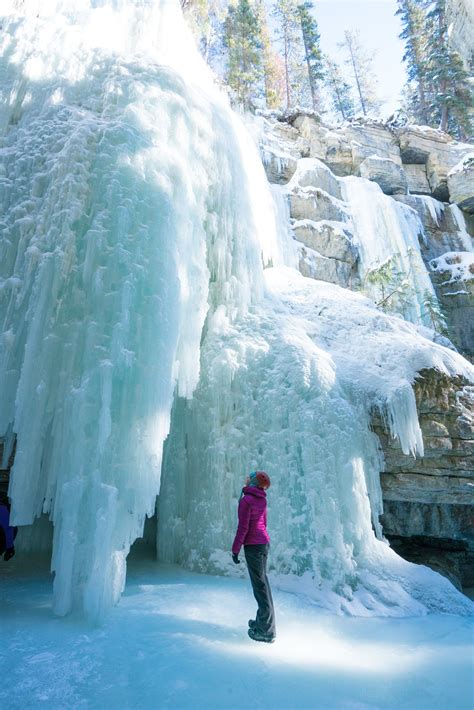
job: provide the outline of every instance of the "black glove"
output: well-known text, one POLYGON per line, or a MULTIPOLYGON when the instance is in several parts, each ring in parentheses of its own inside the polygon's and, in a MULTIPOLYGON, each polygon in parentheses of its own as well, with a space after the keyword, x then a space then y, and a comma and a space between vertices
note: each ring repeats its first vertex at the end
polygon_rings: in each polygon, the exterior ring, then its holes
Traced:
POLYGON ((239 559, 238 554, 232 553, 232 559, 235 564, 240 564, 240 560, 239 559))
POLYGON ((14 547, 13 547, 6 549, 6 550, 4 554, 4 561, 8 561, 9 560, 15 555, 15 551, 14 547))

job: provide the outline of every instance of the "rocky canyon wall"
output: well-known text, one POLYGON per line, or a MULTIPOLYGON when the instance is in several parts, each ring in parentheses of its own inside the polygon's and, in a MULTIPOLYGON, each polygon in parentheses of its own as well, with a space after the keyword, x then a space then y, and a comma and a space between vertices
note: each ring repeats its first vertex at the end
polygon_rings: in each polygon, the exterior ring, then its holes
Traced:
MULTIPOLYGON (((431 280, 434 295, 426 297, 420 319, 445 336, 471 361, 474 354, 474 257, 471 240, 474 211, 474 146, 459 143, 440 131, 425 127, 358 121, 335 128, 324 124, 316 115, 295 114, 282 120, 265 119, 260 137, 261 153, 269 181, 278 185, 287 199, 300 270, 306 276, 367 292, 367 269, 364 264, 363 242, 357 234, 357 221, 368 231, 374 225, 359 219, 356 206, 350 203, 344 177, 364 178, 380 187, 380 191, 371 193, 365 180, 359 182, 375 202, 364 208, 385 213, 375 225, 372 248, 376 252, 378 239, 388 238, 384 231, 401 228, 405 239, 415 229, 420 253, 431 280), (400 228, 396 220, 410 222, 400 228), (397 219, 386 217, 392 209, 397 219), (396 203, 409 209, 399 212, 396 203)), ((429 565, 447 575, 458 587, 474 587, 474 496, 473 427, 474 389, 465 380, 451 379, 435 371, 420 372, 416 387, 417 404, 426 450, 423 459, 404 455, 396 441, 391 440, 381 420, 374 415, 373 426, 379 437, 385 458, 385 470, 380 474, 384 498, 383 528, 393 547, 408 559, 429 565)))
POLYGON ((446 10, 449 27, 449 38, 452 48, 458 52, 462 58, 467 71, 474 69, 474 3, 470 0, 447 0, 446 5, 446 10))

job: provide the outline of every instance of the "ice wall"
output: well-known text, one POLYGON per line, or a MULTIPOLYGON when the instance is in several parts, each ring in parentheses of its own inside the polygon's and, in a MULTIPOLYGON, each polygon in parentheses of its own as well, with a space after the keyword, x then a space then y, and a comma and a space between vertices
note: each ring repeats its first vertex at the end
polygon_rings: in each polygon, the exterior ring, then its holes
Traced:
POLYGON ((269 528, 274 542, 273 567, 280 574, 309 578, 312 593, 323 584, 348 601, 359 587, 368 594, 364 608, 377 593, 390 608, 421 597, 404 609, 465 608, 448 583, 433 575, 426 583, 373 535, 381 508, 378 444, 368 425, 371 408, 378 407, 406 452, 420 453, 422 444, 411 383, 418 368, 433 366, 470 375, 461 357, 432 343, 430 333, 384 315, 362 296, 302 278, 292 267, 293 252, 286 229, 276 229, 274 206, 255 147, 212 83, 184 27, 177 1, 28 0, 6 5, 1 41, 3 102, 1 110, 3 215, 0 260, 0 313, 2 337, 0 368, 0 432, 17 434, 17 450, 10 485, 13 523, 26 526, 44 511, 54 522, 53 558, 55 611, 61 615, 75 609, 97 619, 119 596, 124 584, 126 554, 153 510, 160 483, 163 443, 170 428, 159 509, 159 550, 161 558, 205 569, 227 571, 241 478, 257 465, 268 469, 274 481, 269 528))
POLYGON ((447 582, 435 574, 398 559, 380 537, 379 513, 383 512, 378 472, 384 467, 376 436, 369 430, 370 409, 379 408, 394 436, 399 436, 404 452, 422 454, 423 445, 411 383, 415 370, 434 366, 446 371, 470 371, 457 354, 434 344, 410 323, 380 313, 367 298, 334 285, 303 278, 294 268, 266 269, 266 297, 238 322, 231 324, 217 312, 210 320, 201 353, 202 376, 192 401, 175 401, 170 437, 165 446, 162 490, 158 503, 158 557, 163 561, 176 562, 201 571, 235 573, 227 550, 235 532, 238 495, 248 472, 262 466, 271 473, 273 482, 269 494, 270 565, 282 586, 303 591, 327 606, 333 604, 331 593, 337 593, 339 601, 332 608, 368 613, 419 613, 427 609, 464 610, 469 606, 447 582))
POLYGON ((3 101, 1 119, 3 169, 1 179, 3 213, 0 252, 0 320, 3 334, 0 367, 0 433, 16 432, 17 447, 10 488, 13 523, 26 526, 44 511, 54 522, 55 609, 60 615, 77 608, 96 618, 120 594, 124 581, 126 556, 133 540, 141 534, 145 515, 152 515, 159 486, 163 440, 168 433, 170 409, 175 385, 181 396, 190 397, 199 377, 199 346, 208 303, 221 306, 232 321, 263 291, 261 259, 271 260, 275 245, 274 216, 263 173, 248 185, 249 139, 213 86, 183 25, 178 2, 101 2, 75 1, 12 4, 5 12, 1 41, 3 101))

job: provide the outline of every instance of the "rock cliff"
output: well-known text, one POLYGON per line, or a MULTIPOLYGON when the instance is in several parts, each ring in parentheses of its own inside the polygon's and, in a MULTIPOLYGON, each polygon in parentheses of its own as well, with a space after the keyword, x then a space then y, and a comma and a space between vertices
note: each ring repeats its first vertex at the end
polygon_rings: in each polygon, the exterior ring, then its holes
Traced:
MULTIPOLYGON (((418 231, 419 251, 428 271, 436 295, 427 307, 433 310, 432 326, 443 334, 470 360, 474 354, 474 260, 471 241, 474 205, 473 146, 456 142, 446 134, 430 128, 406 125, 400 126, 371 121, 358 121, 335 128, 325 125, 317 115, 296 114, 283 120, 265 120, 259 143, 269 182, 280 185, 287 198, 301 271, 304 275, 355 290, 364 290, 366 275, 362 266, 363 254, 355 234, 354 204, 349 204, 340 177, 356 176, 374 182, 393 202, 378 202, 374 209, 395 209, 395 202, 408 208, 399 218, 414 217, 409 227, 418 231)), ((474 388, 461 379, 450 379, 436 371, 422 371, 416 384, 417 405, 425 444, 425 455, 420 460, 404 455, 396 442, 390 439, 381 421, 374 416, 373 426, 379 437, 385 458, 385 469, 381 474, 384 503, 383 525, 385 534, 395 548, 408 559, 427 564, 447 575, 459 587, 474 587, 474 501, 473 422, 474 388)))
POLYGON ((379 420, 374 418, 374 429, 379 436, 384 453, 385 469, 381 476, 384 501, 383 530, 394 548, 411 561, 423 561, 447 575, 460 588, 474 586, 474 397, 474 387, 459 379, 450 379, 434 371, 421 371, 415 387, 418 411, 425 447, 424 457, 419 459, 404 456, 397 442, 389 438, 379 420))
POLYGON ((446 0, 446 13, 449 26, 449 39, 451 47, 460 54, 466 69, 468 71, 474 67, 474 5, 471 0, 446 0))
POLYGON ((369 120, 360 120, 335 128, 324 124, 317 115, 297 113, 284 120, 266 119, 260 140, 262 156, 268 178, 272 183, 287 186, 289 205, 295 237, 300 246, 300 269, 304 275, 338 284, 344 287, 360 289, 363 276, 358 264, 359 256, 353 235, 353 220, 343 195, 338 177, 358 176, 377 184, 385 194, 413 209, 420 221, 420 248, 446 322, 447 333, 457 348, 470 360, 474 356, 473 305, 474 259, 471 240, 474 203, 474 146, 457 142, 443 132, 426 127, 385 123, 369 120), (463 263, 463 269, 454 269, 456 263, 463 263))

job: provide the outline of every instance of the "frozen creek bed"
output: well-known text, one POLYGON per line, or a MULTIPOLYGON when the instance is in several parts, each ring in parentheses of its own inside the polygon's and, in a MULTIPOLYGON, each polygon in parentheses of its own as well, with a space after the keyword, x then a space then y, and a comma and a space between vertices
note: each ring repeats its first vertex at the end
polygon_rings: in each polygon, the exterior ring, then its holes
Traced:
POLYGON ((130 562, 126 589, 123 597, 100 628, 70 619, 58 619, 52 615, 52 592, 47 563, 26 567, 18 558, 1 565, 0 654, 3 672, 0 688, 0 706, 10 710, 76 708, 151 709, 268 708, 272 710, 333 709, 353 710, 357 709, 467 710, 473 708, 472 618, 448 615, 402 618, 359 618, 333 615, 300 596, 275 590, 278 630, 278 638, 273 646, 253 643, 246 635, 247 619, 253 615, 255 605, 247 581, 193 574, 174 567, 164 567, 140 557, 130 562))

